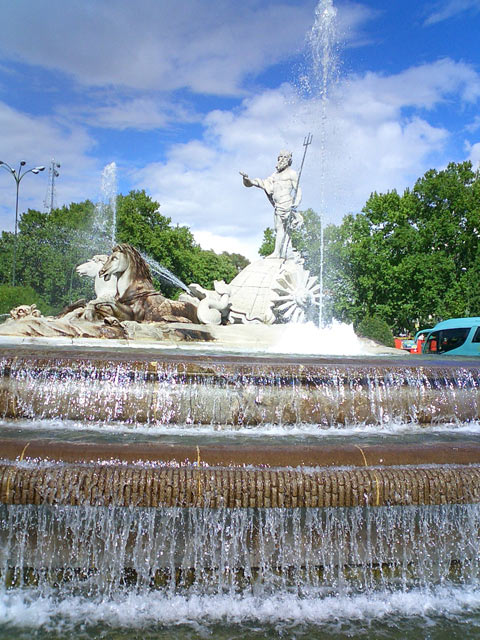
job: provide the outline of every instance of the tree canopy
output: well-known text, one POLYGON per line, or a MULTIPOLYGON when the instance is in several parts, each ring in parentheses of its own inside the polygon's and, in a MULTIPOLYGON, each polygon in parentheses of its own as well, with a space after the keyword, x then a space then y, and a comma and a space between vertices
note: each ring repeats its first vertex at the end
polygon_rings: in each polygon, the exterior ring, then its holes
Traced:
POLYGON ((398 331, 402 329, 412 329, 417 325, 428 326, 440 319, 480 314, 479 270, 480 266, 480 174, 473 171, 471 163, 451 163, 444 171, 431 170, 418 180, 412 190, 407 189, 401 196, 395 191, 384 194, 373 193, 359 215, 346 217, 331 239, 328 255, 336 254, 337 278, 346 294, 344 299, 335 303, 336 313, 358 323, 365 315, 379 315, 398 331))

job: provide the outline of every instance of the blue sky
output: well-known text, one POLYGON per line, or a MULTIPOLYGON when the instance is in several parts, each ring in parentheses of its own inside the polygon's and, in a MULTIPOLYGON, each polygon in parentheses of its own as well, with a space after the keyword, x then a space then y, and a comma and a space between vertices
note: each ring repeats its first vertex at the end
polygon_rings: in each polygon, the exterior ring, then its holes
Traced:
MULTIPOLYGON (((241 252, 254 259, 266 226, 272 225, 272 209, 261 191, 243 188, 238 170, 263 178, 273 171, 277 152, 286 146, 294 152, 294 167, 300 164, 304 135, 311 131, 314 137, 302 175, 303 205, 317 210, 327 222, 340 222, 345 214, 359 211, 372 191, 403 190, 430 168, 469 159, 478 167, 480 160, 480 0, 407 0, 333 1, 338 74, 328 87, 326 102, 314 91, 300 91, 303 77, 313 86, 309 39, 317 8, 325 9, 330 1, 290 0, 216 0, 68 0, 0 0, 0 159, 14 166, 25 159, 28 167, 48 163, 53 156, 61 165, 56 194, 58 205, 88 198, 99 200, 102 168, 113 161, 117 164, 119 190, 144 189, 161 204, 161 211, 176 223, 188 225, 204 248, 241 252)), ((49 180, 46 173, 26 176, 21 185, 20 208, 42 208, 49 180)), ((14 228, 15 183, 10 175, 0 170, 0 228, 14 228)))

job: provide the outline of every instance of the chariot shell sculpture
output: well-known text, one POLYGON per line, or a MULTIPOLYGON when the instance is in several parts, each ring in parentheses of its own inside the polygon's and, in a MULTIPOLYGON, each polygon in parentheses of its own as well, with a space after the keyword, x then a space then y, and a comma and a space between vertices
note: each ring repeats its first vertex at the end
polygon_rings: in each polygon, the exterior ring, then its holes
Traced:
POLYGON ((301 265, 296 264, 284 270, 279 274, 274 290, 277 295, 274 299, 274 312, 279 322, 303 322, 309 308, 319 303, 320 291, 320 285, 315 276, 311 276, 309 271, 303 268, 301 265))

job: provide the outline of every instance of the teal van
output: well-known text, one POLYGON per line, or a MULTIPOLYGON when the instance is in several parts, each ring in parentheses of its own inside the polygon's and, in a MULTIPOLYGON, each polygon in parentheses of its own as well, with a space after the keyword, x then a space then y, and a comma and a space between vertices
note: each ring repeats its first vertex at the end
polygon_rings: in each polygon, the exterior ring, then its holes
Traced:
POLYGON ((415 342, 423 335, 424 342, 422 350, 422 354, 441 354, 471 356, 480 356, 480 317, 467 317, 465 318, 456 318, 440 322, 434 327, 430 329, 424 329, 418 332, 414 338, 415 342))

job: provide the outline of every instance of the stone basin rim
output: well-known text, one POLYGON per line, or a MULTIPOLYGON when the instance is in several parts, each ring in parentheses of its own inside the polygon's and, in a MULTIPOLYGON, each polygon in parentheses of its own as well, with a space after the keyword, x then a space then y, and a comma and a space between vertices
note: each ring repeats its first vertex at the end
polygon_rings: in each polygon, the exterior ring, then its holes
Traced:
POLYGON ((185 466, 198 465, 225 469, 249 466, 260 468, 277 468, 378 467, 440 465, 465 465, 480 464, 480 443, 470 442, 440 442, 419 444, 310 444, 306 445, 296 444, 293 448, 283 444, 273 444, 259 448, 251 444, 247 445, 226 443, 203 445, 200 438, 197 443, 188 445, 165 443, 88 443, 56 440, 47 438, 29 439, 20 437, 0 439, 0 459, 13 462, 33 460, 55 463, 62 462, 70 464, 99 464, 112 461, 134 466, 150 464, 185 466))
POLYGON ((375 368, 385 367, 414 369, 424 367, 439 369, 452 368, 480 369, 480 361, 477 357, 459 357, 414 355, 399 353, 399 355, 361 355, 355 356, 327 355, 284 354, 249 352, 244 353, 223 351, 198 352, 187 347, 157 346, 153 349, 150 343, 130 345, 123 349, 110 343, 122 341, 105 341, 108 345, 100 345, 95 349, 92 340, 86 340, 87 344, 76 342, 72 344, 44 343, 36 342, 33 338, 24 343, 0 340, 0 357, 7 359, 32 359, 51 360, 58 359, 87 360, 93 362, 149 362, 182 363, 187 360, 192 363, 233 364, 255 366, 296 366, 300 367, 347 366, 354 368, 368 367, 375 368))
POLYGON ((126 507, 155 508, 167 507, 220 509, 251 508, 289 508, 427 506, 453 504, 474 504, 480 502, 480 465, 461 465, 418 467, 367 467, 318 469, 307 473, 296 469, 213 469, 198 467, 141 468, 121 465, 90 465, 28 466, 20 464, 0 464, 0 503, 7 505, 65 506, 70 507, 126 507))

